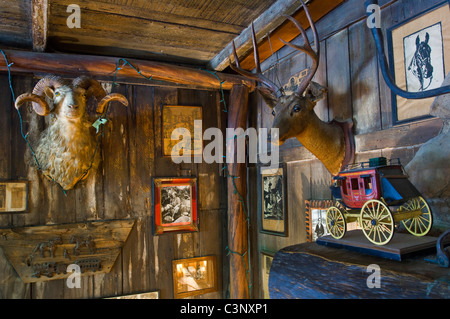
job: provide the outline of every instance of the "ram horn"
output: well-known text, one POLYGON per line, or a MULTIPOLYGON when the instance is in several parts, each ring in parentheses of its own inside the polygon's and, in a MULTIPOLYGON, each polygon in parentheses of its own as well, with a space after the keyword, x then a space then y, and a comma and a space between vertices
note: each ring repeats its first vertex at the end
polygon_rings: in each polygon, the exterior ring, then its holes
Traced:
POLYGON ((98 81, 92 78, 85 76, 81 76, 75 79, 74 79, 72 83, 74 87, 79 87, 85 89, 87 97, 94 96, 98 102, 99 101, 101 100, 106 96, 106 92, 98 81))
POLYGON ((22 104, 26 102, 31 101, 34 110, 38 115, 43 116, 49 115, 51 111, 50 107, 45 99, 45 88, 48 87, 52 88, 54 90, 57 88, 66 84, 62 78, 58 76, 51 75, 45 77, 38 81, 33 90, 32 93, 26 93, 21 95, 16 99, 15 104, 17 110, 22 104))
POLYGON ((106 107, 109 102, 113 101, 117 101, 122 103, 123 105, 128 106, 128 101, 124 95, 116 93, 111 93, 103 98, 98 104, 96 112, 98 113, 96 114, 102 114, 106 111, 106 107))
POLYGON ((107 96, 105 91, 101 85, 97 80, 90 78, 86 76, 81 76, 73 81, 73 85, 87 90, 87 96, 94 96, 98 102, 98 105, 96 110, 97 114, 103 114, 106 110, 106 106, 109 102, 114 101, 118 101, 128 107, 128 101, 122 94, 112 93, 107 96))
POLYGON ((38 115, 42 116, 46 116, 51 113, 50 112, 50 108, 48 104, 43 97, 32 93, 25 93, 16 98, 15 104, 15 108, 18 109, 23 103, 28 102, 32 102, 32 105, 34 110, 38 115))

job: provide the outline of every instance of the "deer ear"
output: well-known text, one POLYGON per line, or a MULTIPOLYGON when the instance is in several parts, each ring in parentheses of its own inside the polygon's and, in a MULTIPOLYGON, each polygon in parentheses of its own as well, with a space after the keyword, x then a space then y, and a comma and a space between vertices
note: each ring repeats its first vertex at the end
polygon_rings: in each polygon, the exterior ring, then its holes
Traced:
POLYGON ((274 93, 269 89, 261 87, 258 87, 257 89, 263 98, 266 104, 272 109, 277 105, 278 101, 278 99, 274 93))
POLYGON ((306 91, 305 95, 307 99, 315 103, 325 98, 327 93, 327 88, 322 86, 319 84, 313 81, 311 81, 306 91))

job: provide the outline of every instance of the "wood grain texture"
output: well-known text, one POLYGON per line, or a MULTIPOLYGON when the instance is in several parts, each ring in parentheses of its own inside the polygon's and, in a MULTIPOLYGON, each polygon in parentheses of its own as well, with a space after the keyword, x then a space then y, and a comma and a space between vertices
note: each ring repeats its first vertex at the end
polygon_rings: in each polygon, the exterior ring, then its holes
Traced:
MULTIPOLYGON (((114 75, 117 63, 119 58, 109 57, 77 55, 63 54, 36 53, 6 50, 5 53, 7 55, 9 62, 15 62, 11 68, 11 72, 54 73, 61 75, 70 76, 88 75, 93 76, 106 76, 111 80, 114 75)), ((153 62, 141 60, 128 60, 132 65, 140 70, 142 74, 155 80, 175 83, 180 84, 191 84, 204 89, 212 88, 215 89, 221 89, 220 81, 224 90, 231 90, 232 86, 236 84, 243 84, 253 89, 255 83, 240 76, 222 73, 215 75, 203 70, 172 65, 165 63, 153 62)), ((132 67, 125 67, 117 75, 123 79, 143 78, 132 67)), ((3 59, 0 59, 0 71, 6 71, 7 68, 3 59)))
POLYGON ((299 298, 304 299, 392 299, 418 299, 448 298, 448 269, 428 264, 420 257, 401 263, 376 257, 363 255, 341 249, 337 249, 320 246, 315 243, 308 243, 287 247, 279 251, 274 257, 269 279, 270 298, 281 299, 299 298), (380 277, 381 289, 369 289, 367 282, 373 271, 367 272, 368 266, 376 264, 380 267, 380 277), (308 278, 315 278, 309 281, 308 278))
MULTIPOLYGON (((9 229, 2 229, 1 234, 0 245, 3 249, 7 258, 20 276, 24 283, 41 282, 66 278, 71 274, 56 273, 51 276, 42 275, 40 276, 33 276, 34 266, 42 265, 46 263, 61 263, 65 266, 83 259, 89 259, 93 258, 100 259, 101 269, 95 270, 104 273, 108 273, 112 268, 116 260, 121 248, 126 241, 131 230, 134 224, 134 220, 121 220, 117 221, 108 221, 47 226, 40 226, 9 229), (79 236, 83 238, 88 236, 92 236, 96 249, 92 252, 85 247, 81 247, 77 255, 75 243, 71 243, 72 236, 79 236), (55 245, 52 257, 48 249, 44 249, 42 254, 34 248, 43 243, 47 243, 57 237, 61 237, 61 243, 55 245), (65 256, 67 251, 68 257, 65 256)), ((87 271, 81 275, 89 275, 93 272, 87 271)))
MULTIPOLYGON (((230 298, 235 299, 244 299, 249 298, 250 280, 247 276, 247 270, 249 269, 248 236, 247 203, 246 204, 247 192, 247 175, 245 163, 238 163, 235 157, 236 152, 232 151, 229 145, 227 145, 227 162, 231 161, 232 164, 228 164, 228 232, 228 247, 230 251, 229 257, 230 261, 230 298)), ((248 88, 244 86, 234 86, 230 94, 230 108, 228 111, 228 126, 233 129, 239 128, 246 129, 248 110, 248 88)), ((227 135, 227 141, 232 140, 236 144, 234 136, 227 135)))
POLYGON ((39 52, 45 52, 47 46, 48 24, 48 0, 31 0, 32 12, 32 28, 33 46, 33 50, 39 52))

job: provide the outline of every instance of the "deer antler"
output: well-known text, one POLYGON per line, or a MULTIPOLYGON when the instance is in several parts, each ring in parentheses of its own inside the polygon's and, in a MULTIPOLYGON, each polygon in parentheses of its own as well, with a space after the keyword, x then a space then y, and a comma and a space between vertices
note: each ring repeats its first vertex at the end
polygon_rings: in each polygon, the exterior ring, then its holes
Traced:
MULTIPOLYGON (((302 82, 297 90, 297 94, 301 96, 305 91, 309 85, 317 70, 319 65, 320 53, 320 47, 318 34, 308 9, 302 0, 300 0, 304 9, 313 32, 314 42, 315 49, 313 49, 304 29, 298 21, 292 17, 286 15, 285 17, 295 24, 300 31, 305 42, 304 46, 298 46, 280 39, 284 44, 305 53, 311 57, 313 61, 313 64, 311 70, 308 75, 302 82)), ((236 65, 233 65, 230 59, 230 66, 233 70, 242 75, 265 85, 268 88, 258 87, 258 90, 262 93, 264 97, 268 97, 274 101, 282 96, 282 89, 280 88, 273 82, 263 75, 261 71, 259 55, 253 22, 251 26, 254 55, 256 69, 256 73, 255 73, 242 69, 239 62, 234 41, 233 42, 233 53, 236 65)))
POLYGON ((298 96, 304 93, 315 74, 317 70, 319 65, 320 55, 320 46, 318 34, 317 30, 312 19, 309 11, 303 1, 304 0, 300 0, 304 9, 312 30, 314 39, 314 43, 315 49, 312 48, 310 42, 304 29, 298 21, 292 17, 286 15, 285 17, 295 24, 300 31, 304 40, 305 44, 302 46, 298 46, 285 41, 280 39, 284 44, 289 46, 297 50, 305 53, 311 57, 313 61, 313 66, 312 64, 311 71, 308 75, 302 82, 299 87, 297 91, 298 96))
POLYGON ((256 81, 263 84, 268 87, 269 93, 263 88, 259 86, 258 90, 262 91, 274 96, 274 99, 281 97, 281 91, 279 87, 273 82, 263 75, 261 71, 259 53, 257 47, 257 42, 253 22, 251 25, 253 47, 254 51, 254 56, 256 68, 256 74, 249 71, 242 69, 240 65, 234 41, 233 42, 233 53, 236 65, 235 67, 230 61, 230 66, 233 70, 242 75, 248 78, 256 81))

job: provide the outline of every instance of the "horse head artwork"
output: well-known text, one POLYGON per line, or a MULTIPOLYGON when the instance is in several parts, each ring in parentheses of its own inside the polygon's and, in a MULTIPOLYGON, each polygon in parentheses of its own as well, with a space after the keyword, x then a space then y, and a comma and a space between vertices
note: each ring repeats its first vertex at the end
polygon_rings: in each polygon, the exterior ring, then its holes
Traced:
POLYGON ((431 54, 432 50, 429 44, 430 36, 428 31, 425 36, 425 41, 421 41, 420 35, 417 36, 416 41, 416 52, 415 52, 408 68, 420 82, 420 91, 424 91, 429 87, 432 82, 433 74, 434 69, 431 63, 431 54), (429 82, 427 86, 425 86, 425 80, 429 78, 429 82))

